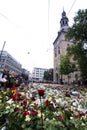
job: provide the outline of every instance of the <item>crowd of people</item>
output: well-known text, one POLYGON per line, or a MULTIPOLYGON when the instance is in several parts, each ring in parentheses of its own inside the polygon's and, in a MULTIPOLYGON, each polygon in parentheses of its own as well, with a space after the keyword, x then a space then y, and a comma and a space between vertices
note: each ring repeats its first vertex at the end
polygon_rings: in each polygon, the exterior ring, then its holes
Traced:
POLYGON ((15 72, 11 71, 7 70, 9 69, 5 69, 2 71, 0 71, 0 88, 11 88, 15 85, 17 87, 19 87, 21 85, 22 86, 26 86, 28 82, 28 79, 26 79, 21 75, 17 75, 15 72))

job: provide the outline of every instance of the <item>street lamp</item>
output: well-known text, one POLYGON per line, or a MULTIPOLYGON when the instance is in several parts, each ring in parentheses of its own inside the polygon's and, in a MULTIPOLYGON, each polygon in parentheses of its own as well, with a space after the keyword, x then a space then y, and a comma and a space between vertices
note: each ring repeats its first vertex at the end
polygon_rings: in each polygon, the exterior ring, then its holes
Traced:
POLYGON ((0 61, 1 61, 1 57, 3 52, 6 41, 5 40, 1 51, 0 57, 0 61))
POLYGON ((2 68, 2 60, 1 62, 2 58, 2 55, 6 42, 5 40, 0 54, 0 68, 2 68))

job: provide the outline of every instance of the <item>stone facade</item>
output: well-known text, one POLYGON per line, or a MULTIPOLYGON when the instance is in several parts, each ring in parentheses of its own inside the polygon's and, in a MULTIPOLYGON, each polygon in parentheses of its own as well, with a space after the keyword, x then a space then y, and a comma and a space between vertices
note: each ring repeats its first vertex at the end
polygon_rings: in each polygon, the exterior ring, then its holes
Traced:
POLYGON ((66 18, 66 13, 64 10, 62 13, 62 17, 60 21, 60 31, 58 32, 58 36, 57 37, 53 43, 54 49, 54 77, 53 75, 54 79, 54 82, 59 83, 60 83, 61 78, 59 72, 59 68, 60 60, 61 56, 66 54, 66 51, 67 47, 71 45, 73 43, 71 42, 66 40, 65 38, 65 34, 67 33, 69 26, 68 25, 68 21, 69 21, 67 17, 66 18))

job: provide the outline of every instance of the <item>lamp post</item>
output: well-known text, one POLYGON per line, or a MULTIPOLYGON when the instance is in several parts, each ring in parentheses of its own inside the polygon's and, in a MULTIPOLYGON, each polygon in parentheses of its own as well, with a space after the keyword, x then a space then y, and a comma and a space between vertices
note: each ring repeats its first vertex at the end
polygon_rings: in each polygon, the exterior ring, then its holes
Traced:
POLYGON ((1 61, 1 57, 3 52, 6 41, 5 40, 1 51, 0 57, 0 61, 1 61))
POLYGON ((1 62, 0 66, 2 69, 2 64, 1 60, 3 51, 5 46, 6 41, 5 40, 0 54, 0 62, 1 62))

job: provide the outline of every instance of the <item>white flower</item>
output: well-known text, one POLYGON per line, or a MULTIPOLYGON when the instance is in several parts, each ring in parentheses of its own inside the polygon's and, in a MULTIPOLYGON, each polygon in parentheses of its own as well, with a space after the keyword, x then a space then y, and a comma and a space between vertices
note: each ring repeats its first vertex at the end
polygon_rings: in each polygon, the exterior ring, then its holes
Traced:
POLYGON ((7 106, 6 109, 10 109, 10 106, 7 106))
POLYGON ((32 95, 30 92, 30 97, 31 99, 32 95))
POLYGON ((37 106, 41 106, 40 100, 38 99, 34 101, 36 102, 35 103, 39 105, 37 106))
POLYGON ((14 101, 11 99, 7 101, 7 103, 12 104, 14 101))
POLYGON ((77 103, 75 102, 71 103, 74 105, 72 106, 77 106, 77 103))
POLYGON ((75 118, 74 117, 70 117, 71 120, 75 118))
POLYGON ((78 108, 78 109, 82 107, 79 103, 78 108))
POLYGON ((79 104, 79 102, 75 99, 74 98, 72 105, 74 106, 78 106, 79 104))
POLYGON ((41 117, 41 113, 38 109, 38 117, 41 117))
POLYGON ((25 121, 30 121, 31 119, 29 115, 26 115, 25 121))
POLYGON ((17 105, 13 103, 12 106, 15 107, 17 105))
POLYGON ((58 99, 56 99, 57 104, 58 103, 61 103, 62 101, 62 99, 60 98, 58 99))
POLYGON ((46 117, 46 121, 49 121, 48 117, 47 119, 46 117))
POLYGON ((50 96, 47 97, 49 101, 52 101, 52 97, 50 96))

